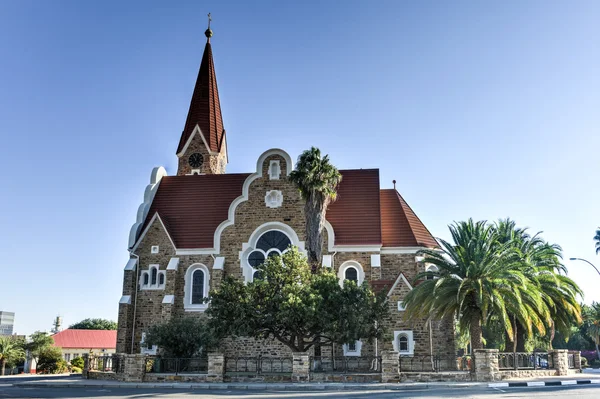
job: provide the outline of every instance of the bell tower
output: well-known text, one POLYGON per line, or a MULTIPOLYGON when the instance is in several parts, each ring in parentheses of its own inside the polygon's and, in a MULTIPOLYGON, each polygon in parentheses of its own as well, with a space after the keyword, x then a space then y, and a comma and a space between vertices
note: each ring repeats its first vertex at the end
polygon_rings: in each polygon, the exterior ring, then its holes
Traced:
POLYGON ((212 51, 210 40, 213 34, 210 27, 211 17, 208 13, 209 22, 205 35, 207 39, 196 83, 194 89, 186 121, 177 150, 178 162, 178 175, 207 174, 223 174, 228 162, 227 151, 226 134, 223 123, 212 51))

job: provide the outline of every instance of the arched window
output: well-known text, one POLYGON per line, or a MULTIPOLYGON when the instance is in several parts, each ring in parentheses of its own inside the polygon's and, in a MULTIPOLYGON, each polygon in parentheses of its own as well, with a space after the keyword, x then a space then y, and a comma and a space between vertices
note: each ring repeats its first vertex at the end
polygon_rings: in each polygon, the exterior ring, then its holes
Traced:
POLYGON ((398 351, 401 353, 405 353, 409 351, 409 342, 408 338, 406 334, 400 334, 398 337, 398 351))
POLYGON ((203 270, 198 269, 194 271, 192 275, 191 298, 191 304, 202 304, 204 299, 204 282, 205 278, 203 270))
POLYGON ((261 270, 255 270, 253 274, 253 281, 262 280, 263 278, 263 274, 261 270))
POLYGON ((185 273, 184 298, 184 309, 187 311, 203 311, 207 309, 208 305, 206 298, 208 297, 210 285, 209 283, 210 277, 209 269, 205 265, 197 263, 189 266, 185 273))
POLYGON ((250 252, 247 259, 248 263, 253 268, 252 279, 257 278, 261 278, 262 274, 257 270, 265 261, 269 257, 280 256, 287 251, 288 248, 291 244, 289 237, 283 232, 276 230, 270 230, 261 235, 257 242, 254 250, 250 252))
POLYGON ((161 286, 165 284, 165 276, 164 272, 159 274, 159 285, 161 285, 161 286))
POLYGON ((343 287, 343 285, 346 280, 355 282, 355 284, 360 286, 363 282, 365 277, 363 268, 358 262, 350 260, 342 263, 338 271, 339 284, 343 287))
POLYGON ((358 270, 354 267, 347 267, 345 271, 345 280, 352 281, 358 284, 358 270))
MULTIPOLYGON (((427 272, 431 272, 436 273, 439 271, 438 267, 434 265, 429 265, 426 269, 427 272)), ((433 280, 435 277, 433 275, 429 275, 425 278, 428 280, 433 280)))
POLYGON ((156 285, 157 283, 157 272, 158 274, 157 268, 152 268, 151 271, 151 285, 156 285))
POLYGON ((149 274, 146 272, 144 272, 143 275, 143 285, 146 286, 149 284, 149 274))

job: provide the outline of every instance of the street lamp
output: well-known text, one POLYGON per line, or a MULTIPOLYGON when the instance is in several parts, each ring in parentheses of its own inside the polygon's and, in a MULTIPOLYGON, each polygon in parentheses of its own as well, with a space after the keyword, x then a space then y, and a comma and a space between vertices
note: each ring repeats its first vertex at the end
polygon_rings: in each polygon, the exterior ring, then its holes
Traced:
POLYGON ((587 263, 593 267, 598 273, 599 274, 600 274, 600 270, 593 264, 587 260, 582 258, 570 258, 571 261, 580 260, 578 261, 583 261, 587 263))

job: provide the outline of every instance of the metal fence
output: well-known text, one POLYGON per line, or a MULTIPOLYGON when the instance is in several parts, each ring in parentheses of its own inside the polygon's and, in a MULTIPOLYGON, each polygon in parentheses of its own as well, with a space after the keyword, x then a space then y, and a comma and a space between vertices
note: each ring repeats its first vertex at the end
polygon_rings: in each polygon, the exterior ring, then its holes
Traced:
POLYGON ((146 358, 145 373, 165 373, 178 375, 179 374, 206 374, 208 371, 208 360, 207 356, 191 358, 164 358, 159 356, 146 358))
POLYGON ((350 356, 327 357, 321 356, 314 356, 310 358, 310 371, 317 373, 322 372, 355 373, 377 373, 381 372, 381 357, 371 356, 358 357, 350 356))
POLYGON ((568 353, 568 368, 571 369, 575 369, 575 354, 573 353, 568 353))
POLYGON ((473 371, 473 361, 471 356, 439 355, 404 356, 400 355, 399 358, 399 372, 432 372, 455 371, 473 371))
POLYGON ((498 353, 498 362, 500 370, 514 370, 531 369, 535 370, 542 369, 553 369, 553 357, 546 352, 533 352, 531 353, 515 352, 498 353))
POLYGON ((280 358, 256 356, 258 357, 225 357, 225 373, 229 375, 243 375, 247 376, 256 375, 274 375, 291 374, 292 372, 293 359, 291 357, 287 358, 280 358))
POLYGON ((107 372, 113 371, 111 372, 121 373, 123 372, 124 364, 122 357, 118 355, 105 355, 103 356, 89 356, 89 370, 107 372))

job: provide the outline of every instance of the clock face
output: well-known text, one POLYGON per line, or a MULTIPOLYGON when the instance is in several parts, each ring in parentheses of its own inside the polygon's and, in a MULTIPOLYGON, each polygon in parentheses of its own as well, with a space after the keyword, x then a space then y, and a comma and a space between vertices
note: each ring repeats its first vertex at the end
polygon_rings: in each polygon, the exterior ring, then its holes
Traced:
POLYGON ((188 163, 189 161, 189 165, 193 168, 199 168, 202 166, 203 162, 203 156, 199 153, 193 153, 189 158, 188 163))

